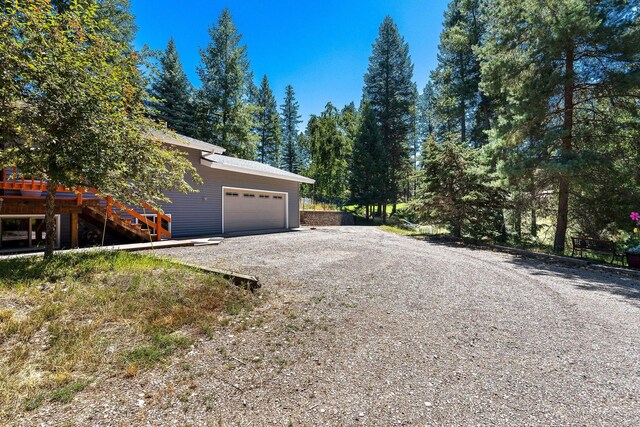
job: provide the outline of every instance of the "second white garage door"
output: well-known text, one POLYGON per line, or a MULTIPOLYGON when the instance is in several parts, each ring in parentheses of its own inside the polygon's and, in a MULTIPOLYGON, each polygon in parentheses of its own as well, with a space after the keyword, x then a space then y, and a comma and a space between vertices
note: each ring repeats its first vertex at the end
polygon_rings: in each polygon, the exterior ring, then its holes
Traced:
POLYGON ((244 231, 250 231, 287 228, 287 193, 282 193, 236 188, 223 187, 223 233, 230 233, 244 231))

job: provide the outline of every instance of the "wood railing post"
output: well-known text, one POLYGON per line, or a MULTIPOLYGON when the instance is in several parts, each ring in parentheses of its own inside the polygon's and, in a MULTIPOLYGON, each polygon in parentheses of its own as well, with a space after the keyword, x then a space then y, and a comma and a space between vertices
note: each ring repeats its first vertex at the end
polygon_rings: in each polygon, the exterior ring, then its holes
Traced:
POLYGON ((111 217, 113 212, 112 209, 112 198, 109 196, 108 195, 106 199, 107 203, 107 207, 106 210, 107 218, 111 217))
POLYGON ((72 248, 75 248, 79 246, 79 232, 78 234, 79 229, 78 212, 74 210, 71 214, 70 216, 71 238, 71 244, 72 248))
POLYGON ((77 188, 76 186, 76 202, 78 206, 81 205, 82 205, 83 197, 82 192, 82 188, 78 186, 77 188))
POLYGON ((161 234, 162 226, 162 220, 160 212, 156 211, 156 231, 157 241, 160 241, 162 238, 162 232, 161 234))

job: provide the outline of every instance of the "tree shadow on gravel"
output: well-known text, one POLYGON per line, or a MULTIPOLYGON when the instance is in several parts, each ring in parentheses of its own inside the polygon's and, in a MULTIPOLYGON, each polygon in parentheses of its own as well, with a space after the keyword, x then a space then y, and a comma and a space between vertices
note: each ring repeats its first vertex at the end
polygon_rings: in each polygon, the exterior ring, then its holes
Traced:
MULTIPOLYGON (((529 257, 514 254, 512 259, 508 263, 525 270, 533 276, 542 276, 553 277, 570 280, 574 287, 582 290, 604 292, 625 298, 631 304, 640 308, 640 280, 621 273, 601 271, 587 266, 573 266, 535 258, 535 254, 529 257)), ((432 244, 453 248, 504 253, 489 247, 478 246, 459 240, 438 238, 434 239, 420 239, 432 244)))
POLYGON ((578 267, 556 264, 536 259, 515 256, 509 263, 521 268, 526 269, 528 273, 534 276, 540 276, 555 277, 570 280, 574 287, 582 290, 603 292, 607 292, 613 295, 625 298, 629 303, 640 308, 640 281, 624 274, 611 273, 597 270, 586 267, 578 267))

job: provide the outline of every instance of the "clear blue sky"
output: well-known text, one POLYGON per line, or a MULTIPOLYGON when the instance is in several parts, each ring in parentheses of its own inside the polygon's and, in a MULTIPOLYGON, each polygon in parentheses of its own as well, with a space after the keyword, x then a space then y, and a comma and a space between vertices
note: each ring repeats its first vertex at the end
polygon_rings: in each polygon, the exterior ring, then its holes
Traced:
POLYGON ((440 31, 447 0, 325 0, 315 1, 273 0, 269 1, 249 0, 228 0, 224 2, 208 0, 171 1, 167 0, 131 0, 138 28, 136 47, 146 44, 155 49, 164 49, 170 36, 174 37, 185 71, 194 85, 200 85, 195 69, 200 60, 199 50, 209 42, 208 29, 224 7, 229 7, 234 21, 243 38, 257 83, 266 73, 279 105, 283 99, 285 86, 290 83, 294 88, 304 123, 312 113, 320 113, 329 100, 340 108, 351 101, 359 102, 372 44, 376 38, 379 26, 385 16, 390 15, 398 26, 401 34, 409 44, 411 56, 415 65, 414 78, 420 90, 424 87, 430 72, 435 66, 440 31))

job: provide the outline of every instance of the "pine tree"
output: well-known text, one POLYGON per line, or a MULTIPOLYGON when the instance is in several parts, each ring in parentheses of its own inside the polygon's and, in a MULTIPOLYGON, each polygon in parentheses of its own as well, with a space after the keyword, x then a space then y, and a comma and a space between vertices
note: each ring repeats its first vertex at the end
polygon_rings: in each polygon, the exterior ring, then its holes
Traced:
POLYGON ((299 105, 295 98, 295 94, 292 85, 287 85, 285 89, 285 97, 284 102, 281 106, 281 131, 283 148, 282 153, 281 166, 284 170, 295 173, 299 173, 301 169, 301 151, 298 139, 298 125, 302 122, 301 117, 298 113, 299 109, 299 105))
POLYGON ((435 137, 435 130, 437 123, 435 115, 435 106, 434 106, 436 94, 433 82, 429 80, 417 99, 416 114, 418 141, 422 143, 426 142, 431 137, 435 137))
POLYGON ((257 91, 255 98, 256 112, 255 110, 254 128, 258 138, 258 145, 257 158, 260 162, 269 164, 273 166, 279 166, 280 150, 280 117, 277 110, 277 104, 266 75, 264 75, 260 87, 257 91))
POLYGON ((481 151, 463 144, 457 140, 456 134, 441 142, 437 142, 432 138, 425 144, 423 166, 421 173, 421 182, 416 199, 412 203, 413 208, 421 219, 431 222, 447 224, 455 237, 471 236, 476 238, 486 236, 496 237, 493 231, 496 216, 505 206, 505 192, 499 189, 497 176, 483 157, 481 151))
POLYGON ((432 72, 431 79, 436 86, 437 97, 434 98, 433 106, 438 118, 437 132, 439 136, 446 137, 453 133, 458 134, 461 142, 478 147, 486 142, 484 131, 489 129, 490 104, 488 98, 479 91, 480 75, 480 64, 475 50, 480 44, 485 25, 482 13, 484 0, 454 0, 449 3, 448 9, 445 14, 444 27, 440 37, 437 68, 432 72))
POLYGON ((192 100, 193 88, 186 75, 181 64, 173 37, 168 43, 165 51, 160 59, 160 69, 151 86, 151 94, 156 100, 151 106, 156 111, 155 118, 166 122, 167 127, 183 135, 195 137, 194 106, 192 100))
POLYGON ((251 109, 248 103, 247 77, 249 72, 249 63, 245 46, 241 44, 241 36, 232 20, 229 10, 225 9, 218 18, 217 25, 213 25, 208 32, 212 40, 201 53, 202 61, 198 68, 198 72, 202 85, 197 95, 197 121, 199 138, 227 149, 227 154, 252 160, 255 155, 255 146, 250 132, 251 120, 251 109))
MULTIPOLYGON (((557 211, 554 250, 564 252, 569 219, 571 193, 577 193, 579 183, 599 178, 591 174, 602 161, 610 161, 612 155, 621 159, 629 155, 620 149, 631 135, 628 130, 638 126, 638 110, 640 46, 639 12, 634 1, 613 0, 598 2, 583 0, 562 0, 551 3, 540 0, 516 3, 510 0, 495 0, 485 45, 481 50, 483 90, 501 100, 498 125, 493 131, 496 141, 496 149, 503 160, 505 174, 517 174, 534 170, 537 176, 552 180, 557 200, 557 211), (514 153, 524 158, 524 162, 511 162, 514 153)), ((617 187, 608 191, 620 191, 617 187)))
MULTIPOLYGON (((400 189, 400 181, 406 174, 406 170, 409 166, 409 156, 408 141, 413 126, 412 115, 415 110, 415 86, 412 81, 413 71, 413 65, 410 58, 408 45, 400 35, 396 25, 390 17, 386 17, 380 27, 378 36, 373 46, 373 52, 369 60, 369 64, 365 79, 364 97, 371 109, 375 112, 386 156, 388 168, 385 175, 385 182, 380 190, 383 203, 392 202, 395 207, 400 189)), ((383 220, 386 220, 386 209, 383 209, 383 220)))
POLYGON ((366 220, 371 215, 370 206, 380 203, 380 194, 379 190, 383 184, 384 175, 386 169, 384 151, 375 113, 365 102, 361 107, 359 124, 353 145, 353 151, 349 167, 350 173, 349 186, 352 201, 359 206, 365 206, 366 220))

